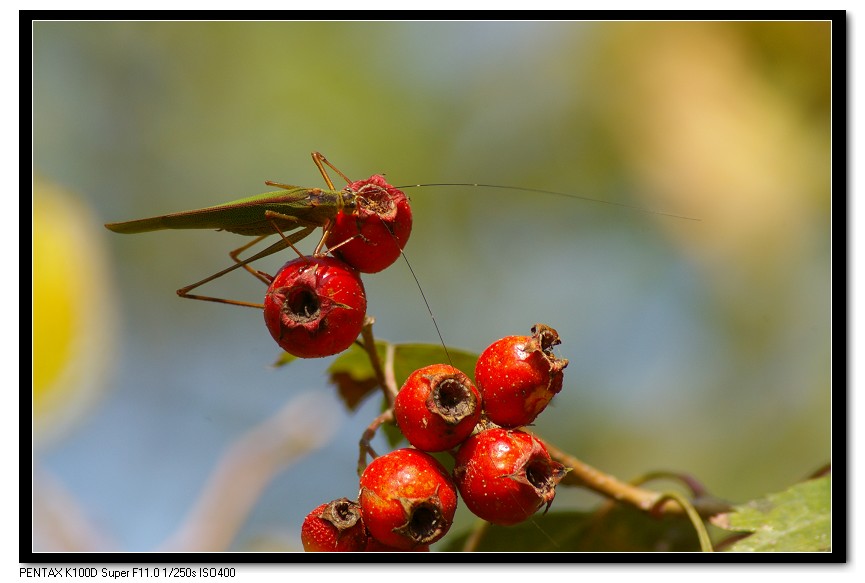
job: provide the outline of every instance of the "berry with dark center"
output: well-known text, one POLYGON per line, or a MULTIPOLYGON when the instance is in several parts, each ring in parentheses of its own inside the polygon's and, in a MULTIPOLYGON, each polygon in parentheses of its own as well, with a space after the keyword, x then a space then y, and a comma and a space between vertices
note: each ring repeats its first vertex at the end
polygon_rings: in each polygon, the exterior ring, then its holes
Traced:
POLYGON ((466 506, 477 516, 489 522, 501 525, 511 525, 524 521, 542 507, 549 508, 555 496, 555 488, 567 471, 563 465, 553 460, 542 442, 530 434, 521 431, 493 428, 481 432, 471 437, 460 447, 455 459, 454 478, 466 506))
POLYGON ((306 552, 358 552, 366 550, 368 542, 368 536, 363 521, 360 507, 357 503, 346 498, 341 498, 317 507, 305 518, 301 530, 301 541, 306 552))
POLYGON ((404 550, 411 550, 434 543, 444 536, 451 527, 457 504, 457 492, 452 480, 445 468, 429 454, 415 449, 406 448, 394 451, 373 460, 361 474, 359 501, 366 526, 370 535, 383 545, 404 550))
POLYGON ((324 357, 338 353, 349 347, 357 338, 363 326, 367 304, 364 287, 358 272, 339 260, 331 257, 301 257, 285 264, 269 286, 264 301, 264 318, 271 335, 286 352, 302 358, 324 357))
POLYGON ((409 376, 398 393, 394 403, 394 413, 397 425, 410 444, 421 450, 435 452, 448 450, 457 446, 469 436, 480 419, 482 406, 480 394, 465 374, 450 365, 437 364, 418 369, 409 376))
POLYGON ((388 267, 398 259, 410 236, 412 225, 412 213, 406 194, 386 182, 382 175, 373 175, 368 179, 351 183, 348 188, 356 194, 356 205, 353 211, 341 210, 337 215, 331 230, 326 240, 326 244, 333 254, 362 273, 376 273, 388 267))
POLYGON ((555 394, 561 391, 563 379, 563 370, 568 364, 568 360, 558 358, 552 353, 553 346, 561 344, 557 333, 553 328, 537 323, 532 329, 532 336, 509 336, 496 341, 481 354, 476 364, 475 380, 483 398, 485 414, 492 422, 503 427, 513 428, 530 424, 547 406, 555 394))

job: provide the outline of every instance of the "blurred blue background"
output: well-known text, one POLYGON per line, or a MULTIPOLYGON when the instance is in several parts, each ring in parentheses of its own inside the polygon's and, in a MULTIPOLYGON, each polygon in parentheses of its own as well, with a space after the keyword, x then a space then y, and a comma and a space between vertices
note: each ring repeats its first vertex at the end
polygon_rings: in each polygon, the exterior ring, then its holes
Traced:
MULTIPOLYGON (((35 465, 48 471, 117 549, 136 551, 155 549, 177 529, 226 447, 293 398, 312 391, 331 403, 337 432, 322 449, 285 469, 264 490, 231 547, 298 549, 303 516, 320 503, 357 493, 357 439, 378 411, 378 398, 348 415, 324 380, 328 358, 272 369, 279 350, 254 310, 179 299, 174 291, 230 264, 227 253, 248 239, 209 231, 170 231, 129 236, 110 234, 100 224, 206 206, 268 190, 263 180, 324 187, 309 154, 317 149, 353 180, 384 172, 391 183, 474 182, 549 189, 698 218, 690 221, 549 195, 465 187, 408 189, 416 221, 406 252, 447 344, 478 352, 500 336, 526 333, 536 321, 554 326, 564 341, 558 352, 570 360, 563 391, 536 423, 535 432, 592 465, 626 479, 657 469, 688 471, 719 496, 738 502, 783 489, 830 460, 830 65, 829 23, 133 23, 39 22, 34 25, 34 157, 36 174, 69 190, 88 208, 109 275, 97 285, 105 297, 87 325, 103 332, 89 349, 109 363, 95 381, 105 389, 64 431, 38 442, 35 465)), ((407 265, 400 261, 384 272, 364 277, 377 337, 398 342, 439 342, 435 329, 407 265)), ((261 301, 263 284, 238 271, 206 287, 205 294, 261 301)), ((552 509, 593 508, 598 497, 562 487, 552 509)), ((53 549, 48 526, 35 525, 34 549, 53 549)), ((257 267, 273 274, 291 253, 261 260, 257 267)), ((461 510, 458 529, 472 520, 461 510)))

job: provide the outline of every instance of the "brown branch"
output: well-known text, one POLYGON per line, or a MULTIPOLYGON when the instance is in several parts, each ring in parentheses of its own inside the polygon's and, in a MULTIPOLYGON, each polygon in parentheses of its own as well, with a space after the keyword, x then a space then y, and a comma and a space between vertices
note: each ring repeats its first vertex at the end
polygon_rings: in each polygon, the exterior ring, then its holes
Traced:
MULTIPOLYGON (((686 513, 686 509, 674 499, 668 498, 665 494, 641 488, 630 483, 624 482, 585 463, 573 456, 544 441, 551 456, 571 470, 562 479, 561 484, 584 487, 613 500, 633 506, 646 512, 681 514, 686 513)), ((730 504, 707 496, 694 499, 693 504, 700 515, 706 517, 728 510, 730 504)))
POLYGON ((359 443, 358 475, 362 474, 367 465, 366 460, 367 454, 374 458, 379 456, 373 449, 371 445, 371 441, 374 437, 379 427, 385 423, 394 421, 393 409, 389 408, 374 419, 364 432, 359 443))
POLYGON ((361 333, 363 340, 361 344, 369 357, 376 379, 384 394, 389 406, 392 406, 398 391, 396 384, 394 372, 394 360, 395 348, 393 344, 387 342, 385 366, 382 365, 377 349, 372 329, 375 319, 367 315, 361 333))

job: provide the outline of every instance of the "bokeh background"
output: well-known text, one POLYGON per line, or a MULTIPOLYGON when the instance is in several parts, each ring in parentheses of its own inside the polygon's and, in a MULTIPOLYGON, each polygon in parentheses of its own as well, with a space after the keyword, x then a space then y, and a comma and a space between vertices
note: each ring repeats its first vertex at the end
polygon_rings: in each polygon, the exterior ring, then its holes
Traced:
MULTIPOLYGON (((173 291, 229 265, 227 253, 247 240, 225 233, 180 230, 123 237, 103 229, 102 223, 201 207, 265 191, 264 180, 324 186, 308 154, 317 149, 353 179, 384 172, 392 183, 473 182, 548 189, 697 218, 693 221, 537 193, 464 187, 408 189, 416 221, 406 252, 447 344, 478 352, 500 336, 527 332, 536 321, 553 325, 564 339, 558 354, 570 359, 564 389, 533 430, 589 463, 625 479, 659 469, 690 472, 718 496, 739 502, 783 489, 831 460, 830 293, 830 23, 745 23, 133 23, 40 22, 34 24, 34 364, 34 549, 153 550, 174 539, 224 454, 237 440, 293 402, 293 443, 318 450, 294 460, 263 485, 227 549, 300 549, 299 525, 314 505, 356 493, 357 439, 379 409, 375 398, 350 415, 324 381, 328 358, 272 369, 279 351, 254 310, 179 299, 173 291)), ((410 269, 400 263, 364 279, 378 337, 399 342, 439 340, 410 269)), ((238 270, 201 293, 261 301, 263 285, 238 270)), ((593 494, 562 488, 552 509, 590 509, 599 502, 593 494)), ((290 254, 261 260, 258 268, 274 273, 290 254)), ((472 522, 461 510, 456 531, 472 522)))

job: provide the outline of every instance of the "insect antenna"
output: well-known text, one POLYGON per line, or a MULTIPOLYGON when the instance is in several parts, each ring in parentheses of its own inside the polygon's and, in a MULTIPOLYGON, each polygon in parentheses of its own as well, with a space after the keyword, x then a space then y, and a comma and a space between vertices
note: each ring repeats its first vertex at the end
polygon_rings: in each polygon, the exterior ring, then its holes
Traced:
POLYGON ((423 184, 414 184, 395 187, 401 189, 419 187, 443 187, 466 186, 483 188, 511 190, 544 194, 557 196, 623 208, 632 211, 679 219, 694 221, 701 221, 701 219, 689 216, 659 211, 621 202, 603 200, 575 194, 536 188, 500 185, 477 183, 425 183, 423 184))
MULTIPOLYGON (((453 363, 436 319, 419 281, 415 273, 405 252, 401 248, 400 252, 413 278, 420 293, 429 315, 435 328, 436 332, 446 356, 449 364, 453 367, 453 363)), ((396 239, 392 232, 392 236, 396 239)))
POLYGON ((445 353, 448 363, 451 367, 455 368, 450 355, 439 326, 431 307, 417 276, 406 254, 402 248, 397 237, 389 224, 376 215, 382 223, 391 237, 397 245, 401 255, 420 293, 422 299, 432 322, 441 345, 445 353))

